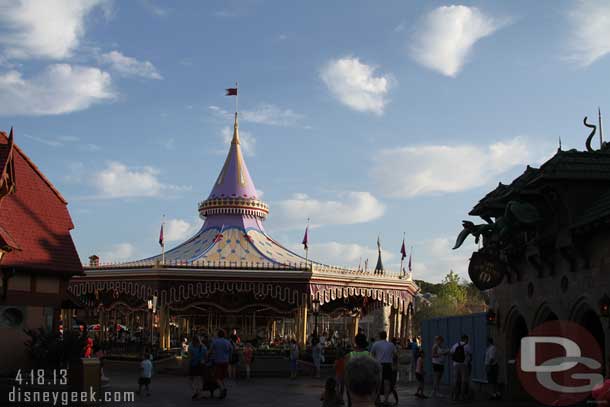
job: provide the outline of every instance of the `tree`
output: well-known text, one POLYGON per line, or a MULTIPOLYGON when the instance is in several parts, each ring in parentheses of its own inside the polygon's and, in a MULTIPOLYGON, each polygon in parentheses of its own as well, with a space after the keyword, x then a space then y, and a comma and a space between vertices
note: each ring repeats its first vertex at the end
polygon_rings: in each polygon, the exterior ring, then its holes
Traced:
POLYGON ((418 332, 421 328, 421 322, 426 319, 459 315, 465 315, 485 311, 485 296, 472 284, 460 278, 458 274, 451 270, 439 284, 433 284, 422 281, 416 281, 423 292, 433 294, 430 299, 417 305, 414 317, 415 327, 418 332))

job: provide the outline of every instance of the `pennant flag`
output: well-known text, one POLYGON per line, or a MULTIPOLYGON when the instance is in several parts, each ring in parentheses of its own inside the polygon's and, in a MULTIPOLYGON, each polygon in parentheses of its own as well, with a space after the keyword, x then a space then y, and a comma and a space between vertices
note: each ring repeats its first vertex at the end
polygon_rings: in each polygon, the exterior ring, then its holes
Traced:
POLYGON ((378 251, 381 251, 381 249, 380 236, 378 235, 377 243, 378 251))
POLYGON ((237 96, 238 94, 238 88, 227 88, 226 91, 226 96, 237 96))
POLYGON ((214 243, 216 243, 222 240, 223 238, 223 236, 224 224, 223 224, 218 234, 216 234, 213 240, 214 243))
POLYGON ((160 246, 164 247, 164 224, 163 222, 160 229, 159 242, 160 246))
POLYGON ((403 239, 401 249, 400 251, 401 255, 401 261, 405 259, 407 255, 406 253, 405 240, 403 236, 403 239))
POLYGON ((408 268, 409 272, 413 271, 412 270, 412 254, 409 255, 408 268))
POLYGON ((365 261, 364 266, 364 267, 365 272, 368 268, 368 263, 369 259, 367 258, 365 261))
POLYGON ((308 250, 308 233, 309 221, 308 219, 308 224, 306 227, 305 233, 303 238, 302 243, 304 245, 304 249, 307 250, 308 250))

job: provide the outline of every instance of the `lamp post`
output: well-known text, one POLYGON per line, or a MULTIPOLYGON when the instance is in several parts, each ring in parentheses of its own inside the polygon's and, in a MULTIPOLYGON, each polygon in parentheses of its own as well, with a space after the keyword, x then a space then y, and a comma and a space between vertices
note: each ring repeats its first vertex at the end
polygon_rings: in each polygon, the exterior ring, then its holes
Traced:
POLYGON ((318 338, 318 317, 320 310, 320 303, 319 299, 316 299, 312 301, 312 312, 314 315, 315 320, 314 323, 314 337, 318 338))

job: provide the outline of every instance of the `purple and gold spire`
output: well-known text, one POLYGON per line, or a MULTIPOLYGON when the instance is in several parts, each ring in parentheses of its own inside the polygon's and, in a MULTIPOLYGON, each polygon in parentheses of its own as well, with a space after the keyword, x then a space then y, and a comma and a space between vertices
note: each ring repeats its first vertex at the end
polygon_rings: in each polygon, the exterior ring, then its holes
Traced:
POLYGON ((230 147, 229 152, 219 175, 208 198, 199 204, 199 213, 202 218, 206 218, 213 215, 239 215, 256 217, 262 219, 267 217, 269 210, 267 205, 258 199, 256 189, 246 166, 241 149, 240 144, 237 113, 235 113, 234 132, 230 147))
POLYGON ((245 163, 240 144, 237 113, 236 112, 233 136, 227 157, 207 199, 198 204, 199 216, 205 220, 203 226, 192 238, 168 251, 164 256, 156 256, 147 260, 192 262, 201 261, 236 266, 242 264, 305 264, 305 259, 281 245, 269 236, 264 230, 263 223, 269 212, 268 206, 257 197, 256 189, 245 163))

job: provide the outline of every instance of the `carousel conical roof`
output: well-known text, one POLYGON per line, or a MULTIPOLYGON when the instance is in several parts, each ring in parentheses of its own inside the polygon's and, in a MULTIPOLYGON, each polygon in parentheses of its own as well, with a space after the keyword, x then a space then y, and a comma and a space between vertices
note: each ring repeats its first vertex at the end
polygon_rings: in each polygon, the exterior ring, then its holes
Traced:
MULTIPOLYGON (((307 263, 304 258, 286 248, 269 236, 265 231, 262 223, 269 213, 269 208, 265 203, 258 199, 256 189, 248 170, 241 149, 239 135, 237 114, 236 112, 233 136, 227 157, 207 199, 199 204, 199 214, 205 221, 201 229, 190 239, 165 253, 165 262, 198 262, 225 263, 229 266, 238 266, 244 263, 269 263, 286 265, 307 263)), ((158 255, 144 261, 161 261, 162 256, 158 255)))

